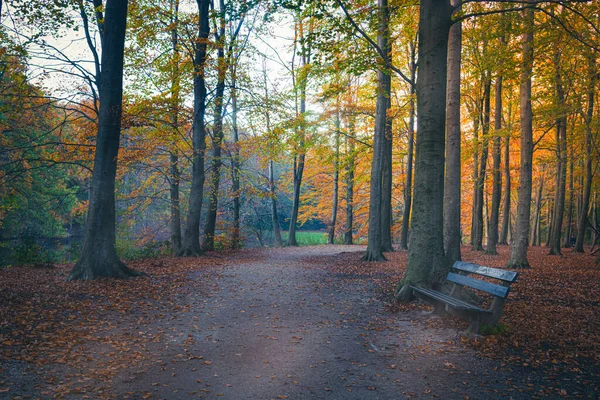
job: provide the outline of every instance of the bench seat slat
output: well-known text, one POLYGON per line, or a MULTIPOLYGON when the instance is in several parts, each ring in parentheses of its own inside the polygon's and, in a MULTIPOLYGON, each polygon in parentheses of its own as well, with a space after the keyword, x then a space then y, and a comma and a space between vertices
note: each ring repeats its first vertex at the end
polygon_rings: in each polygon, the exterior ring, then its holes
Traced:
POLYGON ((498 297, 505 298, 507 297, 509 291, 509 287, 499 285, 488 282, 475 279, 462 275, 457 274, 450 272, 447 277, 447 280, 451 282, 486 292, 498 297))
POLYGON ((495 268, 480 266, 476 264, 458 261, 456 261, 452 268, 458 270, 466 272, 472 273, 497 279, 507 282, 514 282, 518 276, 518 272, 503 270, 495 268))
POLYGON ((491 311, 486 310, 463 301, 458 299, 434 290, 430 289, 411 286, 413 290, 426 296, 442 302, 449 305, 454 308, 460 310, 471 311, 475 311, 483 313, 491 313, 491 311))

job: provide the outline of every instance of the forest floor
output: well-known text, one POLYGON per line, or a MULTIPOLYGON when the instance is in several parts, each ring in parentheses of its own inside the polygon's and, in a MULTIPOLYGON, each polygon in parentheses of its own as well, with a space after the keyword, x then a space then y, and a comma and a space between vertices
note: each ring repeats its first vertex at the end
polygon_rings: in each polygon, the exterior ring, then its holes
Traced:
MULTIPOLYGON (((277 249, 253 249, 209 254, 200 258, 162 258, 128 263, 148 276, 124 281, 65 282, 70 266, 50 268, 12 267, 0 270, 0 398, 74 398, 182 399, 193 398, 265 399, 362 399, 423 398, 460 399, 599 398, 600 390, 600 268, 592 256, 565 252, 565 257, 550 257, 545 248, 530 248, 531 270, 523 271, 511 290, 500 333, 485 336, 465 334, 466 324, 458 318, 432 316, 429 307, 420 303, 396 306, 391 295, 406 266, 407 252, 388 253, 389 262, 367 264, 359 261, 364 247, 335 245, 277 249)), ((491 266, 503 266, 510 249, 501 246, 499 256, 489 256, 463 249, 463 259, 491 266)))

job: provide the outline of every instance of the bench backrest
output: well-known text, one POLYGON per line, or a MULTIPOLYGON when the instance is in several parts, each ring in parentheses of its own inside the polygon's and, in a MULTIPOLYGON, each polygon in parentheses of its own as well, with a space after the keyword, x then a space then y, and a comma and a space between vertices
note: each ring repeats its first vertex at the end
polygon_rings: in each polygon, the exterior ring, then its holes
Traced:
POLYGON ((503 281, 505 285, 500 285, 458 274, 450 271, 446 280, 457 284, 486 292, 498 297, 505 298, 508 296, 510 284, 515 281, 518 276, 518 272, 509 271, 488 267, 480 266, 475 264, 458 261, 451 267, 454 270, 481 275, 503 281))

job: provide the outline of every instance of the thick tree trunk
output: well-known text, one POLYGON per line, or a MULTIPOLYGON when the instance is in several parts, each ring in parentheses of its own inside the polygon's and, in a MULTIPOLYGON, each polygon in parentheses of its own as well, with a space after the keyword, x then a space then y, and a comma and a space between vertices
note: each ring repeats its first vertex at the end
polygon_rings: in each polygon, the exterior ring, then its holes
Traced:
POLYGON ((593 175, 592 167, 593 153, 593 142, 592 121, 594 108, 596 71, 595 59, 589 55, 588 60, 588 77, 590 86, 588 92, 588 106, 586 116, 586 151, 585 174, 585 183, 583 189, 581 211, 578 216, 577 237, 574 252, 584 252, 584 247, 585 233, 587 225, 588 214, 593 175))
POLYGON ((206 211, 206 217, 202 242, 202 249, 205 251, 214 250, 214 244, 218 206, 221 169, 222 165, 222 147, 224 135, 223 128, 223 111, 225 84, 225 80, 228 67, 225 57, 225 8, 224 1, 221 0, 219 11, 219 30, 216 36, 217 50, 217 83, 215 92, 213 116, 214 120, 212 140, 212 155, 210 165, 211 176, 208 197, 208 203, 206 211))
POLYGON ((334 244, 335 232, 335 228, 337 220, 338 203, 339 195, 339 175, 340 141, 340 110, 339 101, 338 99, 337 107, 335 125, 335 143, 334 166, 333 188, 332 213, 330 227, 328 238, 328 244, 334 244))
POLYGON ((533 134, 532 123, 531 92, 533 62, 533 44, 534 12, 531 8, 523 11, 524 27, 525 31, 522 36, 522 53, 520 87, 520 131, 521 135, 520 158, 520 175, 515 233, 509 260, 507 264, 508 268, 530 268, 527 258, 528 239, 530 224, 532 181, 533 134))
POLYGON ((445 258, 443 240, 443 220, 445 129, 446 111, 447 57, 448 36, 451 23, 451 8, 448 0, 422 0, 420 4, 419 39, 419 74, 417 82, 417 134, 415 169, 415 185, 413 214, 411 230, 411 244, 409 250, 407 269, 397 299, 406 301, 413 296, 409 285, 428 286, 437 285, 445 276, 450 265, 445 258))
POLYGON ((104 45, 101 62, 102 70, 99 89, 100 101, 100 108, 96 149, 88 210, 81 253, 68 278, 70 280, 90 280, 101 277, 114 277, 123 278, 140 275, 119 260, 116 250, 115 191, 115 183, 121 126, 123 83, 123 69, 126 22, 128 1, 108 0, 105 8, 104 45))
MULTIPOLYGON (((368 227, 368 245, 363 260, 368 261, 379 261, 386 260, 382 251, 382 214, 381 209, 383 201, 382 180, 386 145, 387 111, 390 103, 391 83, 390 71, 386 66, 388 60, 382 60, 379 68, 377 82, 377 93, 375 127, 373 145, 373 154, 371 170, 368 227)), ((378 32, 378 45, 389 58, 389 9, 387 0, 378 0, 379 25, 378 32)))
MULTIPOLYGON (((410 98, 409 121, 408 127, 407 150, 406 178, 403 196, 404 198, 404 206, 400 245, 401 249, 407 250, 409 241, 409 231, 412 202, 413 159, 415 134, 415 116, 416 112, 415 105, 415 92, 416 86, 411 84, 410 93, 410 98)), ((413 83, 416 79, 416 44, 412 43, 410 46, 411 50, 410 69, 411 73, 410 78, 413 83)))
POLYGON ((496 247, 498 240, 498 234, 499 212, 500 206, 502 185, 501 166, 501 139, 500 132, 502 128, 502 84, 503 80, 502 76, 498 76, 495 85, 495 111, 493 147, 492 153, 493 163, 492 201, 491 208, 491 213, 488 232, 488 237, 486 249, 486 254, 497 255, 496 247))
POLYGON ((346 168, 346 174, 345 178, 346 186, 346 220, 344 236, 344 244, 349 245, 353 245, 353 202, 354 180, 355 158, 355 148, 354 141, 350 138, 355 134, 353 117, 350 115, 348 124, 349 132, 349 138, 347 135, 346 141, 348 152, 348 158, 346 168))
POLYGON ((484 87, 483 110, 482 141, 479 166, 479 171, 476 182, 476 191, 474 223, 474 231, 473 250, 479 251, 483 251, 483 244, 484 222, 483 218, 484 200, 484 192, 486 177, 489 138, 490 122, 491 78, 487 72, 484 87))
POLYGON ((171 124, 172 136, 170 154, 170 174, 169 178, 171 207, 171 245, 175 254, 180 250, 182 238, 181 233, 181 222, 180 199, 179 191, 180 181, 179 160, 177 148, 178 134, 178 126, 180 86, 180 72, 179 68, 180 58, 178 43, 178 18, 179 0, 171 0, 170 6, 172 15, 171 20, 171 41, 173 54, 172 65, 171 87, 170 91, 171 99, 171 124))
POLYGON ((192 145, 193 149, 192 166, 192 181, 189 199, 188 213, 181 250, 179 252, 179 256, 198 256, 202 254, 199 235, 200 223, 205 181, 204 162, 206 145, 205 141, 206 133, 204 118, 206 109, 206 97, 207 93, 205 84, 204 73, 206 61, 206 54, 209 31, 209 0, 197 0, 199 21, 198 26, 198 38, 195 42, 194 67, 194 105, 192 145))
MULTIPOLYGON (((447 259, 452 262, 461 260, 460 246, 461 242, 461 144, 460 82, 462 37, 462 26, 460 22, 452 25, 449 35, 448 48, 448 54, 446 122, 446 171, 444 191, 444 246, 447 259)), ((452 0, 452 6, 456 6, 459 0, 452 0)))
POLYGON ((557 98, 557 108, 560 115, 556 121, 556 151, 557 155, 555 188, 553 218, 550 233, 550 239, 549 244, 550 248, 549 255, 562 255, 561 250, 561 238, 564 210, 566 183, 566 174, 567 126, 567 119, 565 114, 565 93, 563 88, 562 79, 560 68, 560 54, 557 49, 554 56, 555 78, 555 86, 557 98))

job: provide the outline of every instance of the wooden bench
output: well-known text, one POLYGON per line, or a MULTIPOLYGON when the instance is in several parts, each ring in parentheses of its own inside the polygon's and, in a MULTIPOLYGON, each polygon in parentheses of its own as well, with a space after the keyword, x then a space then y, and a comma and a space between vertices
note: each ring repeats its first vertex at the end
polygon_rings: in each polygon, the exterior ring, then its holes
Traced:
POLYGON ((457 315, 466 320, 470 321, 470 330, 475 333, 479 332, 481 325, 495 326, 502 315, 505 302, 509 292, 510 286, 518 277, 518 272, 504 270, 481 266, 471 263, 456 261, 445 279, 453 284, 449 295, 432 289, 410 286, 416 296, 433 304, 435 313, 443 313, 447 312, 457 315), (490 308, 485 309, 460 299, 463 287, 467 287, 492 294, 493 298, 490 308), (469 274, 475 274, 498 280, 499 284, 493 283, 467 276, 469 274))

